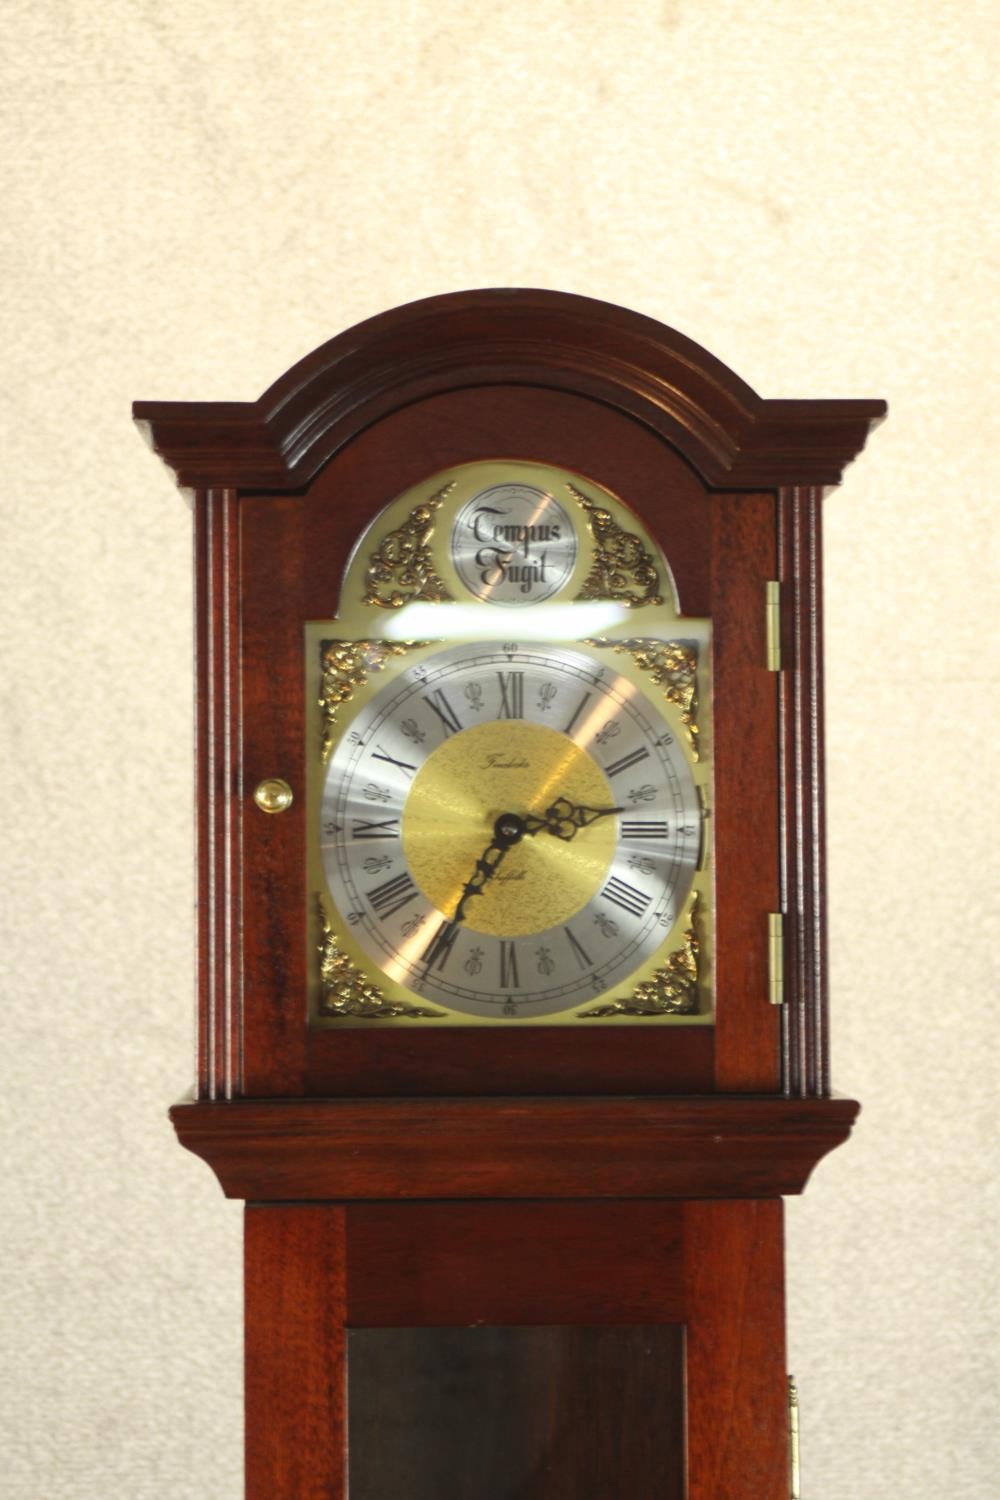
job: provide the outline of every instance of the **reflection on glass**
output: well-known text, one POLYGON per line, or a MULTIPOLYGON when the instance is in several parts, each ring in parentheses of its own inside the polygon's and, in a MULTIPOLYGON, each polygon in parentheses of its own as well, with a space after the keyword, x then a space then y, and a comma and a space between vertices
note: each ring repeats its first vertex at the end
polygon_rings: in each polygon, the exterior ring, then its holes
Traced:
POLYGON ((349 1332, 349 1500, 625 1500, 684 1500, 683 1330, 677 1326, 636 1327, 354 1329, 349 1332))

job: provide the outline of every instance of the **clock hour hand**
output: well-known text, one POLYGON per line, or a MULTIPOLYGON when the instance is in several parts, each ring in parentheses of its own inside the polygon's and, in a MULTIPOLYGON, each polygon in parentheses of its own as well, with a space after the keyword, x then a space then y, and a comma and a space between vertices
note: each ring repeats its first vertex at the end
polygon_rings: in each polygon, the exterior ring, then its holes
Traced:
POLYGON ((548 832, 565 841, 571 840, 577 831, 588 826, 600 818, 625 811, 623 807, 594 808, 571 803, 568 798, 558 798, 546 811, 543 825, 548 832))

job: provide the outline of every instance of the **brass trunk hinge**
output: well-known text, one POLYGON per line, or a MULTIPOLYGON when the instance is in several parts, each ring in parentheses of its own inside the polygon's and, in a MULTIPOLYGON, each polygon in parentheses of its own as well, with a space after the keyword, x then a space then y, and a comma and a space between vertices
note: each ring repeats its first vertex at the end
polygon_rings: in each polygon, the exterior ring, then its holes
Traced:
POLYGON ((781 651, 780 604, 781 585, 776 581, 766 581, 765 588, 766 662, 768 671, 777 672, 782 670, 781 651))
POLYGON ((789 1435, 790 1500, 800 1500, 799 1427, 799 1401, 797 1387, 794 1376, 788 1377, 789 1435))
POLYGON ((782 913, 768 913, 768 958, 769 980, 769 999, 771 1004, 782 1005, 785 1000, 784 975, 784 950, 783 917, 782 913))

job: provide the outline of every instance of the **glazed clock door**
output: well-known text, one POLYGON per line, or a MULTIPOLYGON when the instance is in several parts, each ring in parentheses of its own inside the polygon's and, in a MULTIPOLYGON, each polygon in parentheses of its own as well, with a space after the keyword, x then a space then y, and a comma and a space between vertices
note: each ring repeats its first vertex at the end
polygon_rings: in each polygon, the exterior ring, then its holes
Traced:
POLYGON ((758 1006, 767 989, 766 913, 777 905, 777 689, 762 657, 752 693, 730 689, 743 653, 761 651, 759 608, 747 621, 740 591, 761 599, 776 554, 775 509, 768 497, 743 496, 738 510, 720 507, 671 449, 626 417, 568 394, 501 389, 438 396, 388 417, 332 461, 300 501, 261 496, 244 502, 240 554, 251 579, 267 570, 269 589, 247 588, 245 699, 262 709, 244 718, 248 780, 294 766, 296 840, 284 819, 253 818, 244 827, 244 914, 266 910, 278 860, 298 900, 246 929, 269 934, 249 982, 302 986, 309 1024, 285 1051, 247 1049, 248 1090, 278 1092, 283 1068, 304 1069, 312 1092, 709 1092, 738 1067, 748 1088, 775 1090, 779 1079, 778 1019, 758 1006), (290 676, 301 685, 297 701, 268 714, 267 694, 290 676), (274 922, 288 938, 275 975, 274 922), (744 840, 748 817, 754 824, 754 859, 744 840), (725 593, 715 587, 723 566, 731 576, 725 593), (461 420, 475 393, 476 423, 461 420), (753 926, 750 956, 736 950, 753 926))

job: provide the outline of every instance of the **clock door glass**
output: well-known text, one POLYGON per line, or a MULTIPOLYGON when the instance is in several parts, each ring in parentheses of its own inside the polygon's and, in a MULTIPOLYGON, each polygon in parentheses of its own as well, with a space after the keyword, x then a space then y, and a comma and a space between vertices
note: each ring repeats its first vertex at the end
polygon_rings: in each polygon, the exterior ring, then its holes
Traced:
POLYGON ((710 755, 707 622, 678 618, 667 563, 625 508, 591 481, 533 464, 489 461, 439 475, 393 504, 360 541, 342 587, 340 616, 307 627, 307 682, 315 756, 310 794, 310 871, 318 930, 311 934, 314 1020, 321 1024, 620 1024, 711 1021, 710 755))

